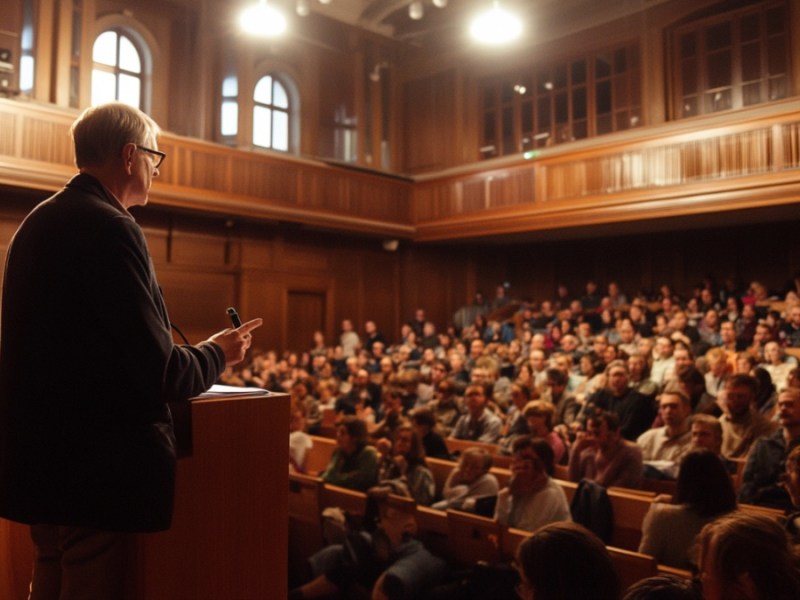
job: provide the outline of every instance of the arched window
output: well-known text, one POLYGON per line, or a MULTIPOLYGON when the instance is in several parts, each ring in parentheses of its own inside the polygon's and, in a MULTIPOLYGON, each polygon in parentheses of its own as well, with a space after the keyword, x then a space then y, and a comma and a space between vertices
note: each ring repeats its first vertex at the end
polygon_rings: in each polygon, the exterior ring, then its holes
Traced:
POLYGON ((96 39, 93 48, 93 62, 91 100, 92 105, 117 100, 138 108, 142 108, 143 98, 143 65, 142 54, 130 37, 120 30, 114 29, 102 32, 96 39))
POLYGON ((291 109, 289 95, 287 88, 280 80, 272 75, 266 75, 257 82, 254 92, 253 127, 253 144, 262 147, 280 151, 288 152, 290 147, 290 119, 291 109))

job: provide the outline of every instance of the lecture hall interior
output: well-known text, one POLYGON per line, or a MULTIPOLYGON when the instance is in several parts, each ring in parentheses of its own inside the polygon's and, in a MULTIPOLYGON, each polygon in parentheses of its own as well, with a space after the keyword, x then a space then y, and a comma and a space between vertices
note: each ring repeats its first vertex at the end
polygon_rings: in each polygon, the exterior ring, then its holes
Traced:
POLYGON ((616 281, 626 290, 657 289, 662 282, 685 294, 708 275, 758 281, 778 290, 800 270, 800 96, 800 3, 796 0, 501 0, 500 5, 522 17, 520 37, 505 44, 481 44, 468 36, 469 23, 491 0, 268 0, 286 16, 286 31, 270 37, 244 32, 239 14, 260 0, 6 0, 0 3, 0 241, 2 257, 22 217, 75 173, 68 127, 84 107, 114 98, 133 103, 153 117, 163 129, 158 145, 168 156, 151 190, 149 206, 131 211, 145 232, 172 320, 193 343, 226 326, 225 307, 235 305, 243 317, 263 316, 254 344, 264 349, 306 349, 316 329, 334 340, 345 317, 359 325, 373 319, 391 339, 420 306, 435 323, 444 323, 479 290, 489 296, 499 283, 508 282, 515 298, 550 298, 559 282, 579 291, 587 280, 616 281))

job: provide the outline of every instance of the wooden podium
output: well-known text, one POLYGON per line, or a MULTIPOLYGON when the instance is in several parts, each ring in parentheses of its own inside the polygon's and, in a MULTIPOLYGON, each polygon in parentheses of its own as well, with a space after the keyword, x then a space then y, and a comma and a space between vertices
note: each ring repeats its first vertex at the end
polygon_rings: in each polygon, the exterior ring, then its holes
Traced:
MULTIPOLYGON (((174 523, 168 532, 140 535, 137 556, 137 584, 133 597, 143 600, 197 600, 285 598, 288 594, 288 442, 289 398, 285 393, 266 396, 230 395, 192 400, 191 406, 191 456, 178 460, 174 523)), ((34 554, 25 526, 0 520, 0 598, 11 600, 26 599, 34 554)))

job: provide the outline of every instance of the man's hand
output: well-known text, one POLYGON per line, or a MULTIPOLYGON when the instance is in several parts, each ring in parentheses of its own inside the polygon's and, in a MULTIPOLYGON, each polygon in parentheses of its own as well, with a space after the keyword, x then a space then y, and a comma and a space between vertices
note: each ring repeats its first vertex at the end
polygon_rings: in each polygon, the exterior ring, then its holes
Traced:
POLYGON ((243 323, 240 327, 233 329, 226 329, 210 337, 207 341, 215 343, 221 347, 226 359, 226 366, 232 366, 240 362, 244 359, 247 350, 250 346, 252 342, 252 338, 251 331, 259 327, 263 324, 263 319, 257 318, 243 323))

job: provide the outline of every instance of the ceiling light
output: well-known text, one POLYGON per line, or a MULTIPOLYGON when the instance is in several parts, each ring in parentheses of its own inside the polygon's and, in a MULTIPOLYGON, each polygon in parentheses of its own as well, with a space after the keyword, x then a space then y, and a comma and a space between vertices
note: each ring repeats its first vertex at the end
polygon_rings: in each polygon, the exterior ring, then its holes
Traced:
POLYGON ((266 0, 261 0, 258 4, 252 6, 246 9, 241 13, 240 22, 242 29, 251 34, 263 37, 273 37, 279 35, 285 31, 286 27, 286 20, 283 14, 278 10, 268 5, 266 0))
POLYGON ((432 0, 433 5, 438 8, 443 8, 447 6, 448 2, 448 0, 432 0))
POLYGON ((414 20, 419 20, 423 18, 424 14, 424 8, 422 2, 418 0, 416 0, 409 5, 409 17, 414 20))
POLYGON ((327 5, 331 3, 333 1, 331 0, 319 0, 319 3, 325 5, 327 5))
POLYGON ((296 7, 296 11, 299 16, 307 16, 310 12, 309 0, 297 0, 296 7))
POLYGON ((477 16, 472 22, 470 29, 471 36, 480 43, 491 45, 498 45, 510 42, 519 37, 523 28, 521 20, 516 16, 499 7, 499 3, 495 0, 491 9, 477 16))

